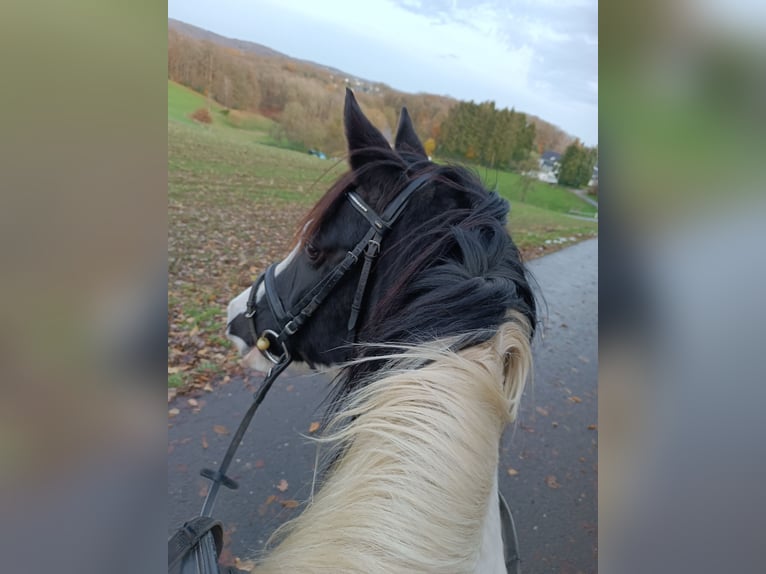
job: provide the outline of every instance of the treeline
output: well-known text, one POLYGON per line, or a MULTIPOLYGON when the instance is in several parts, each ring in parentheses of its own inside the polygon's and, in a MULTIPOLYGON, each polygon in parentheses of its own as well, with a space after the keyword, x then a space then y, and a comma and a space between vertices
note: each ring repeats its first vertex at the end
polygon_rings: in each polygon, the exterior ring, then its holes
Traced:
POLYGON ((227 108, 262 114, 276 120, 273 137, 339 155, 345 150, 341 113, 346 85, 352 87, 369 118, 392 141, 401 108, 407 106, 419 136, 425 141, 432 138, 437 154, 458 155, 496 166, 505 166, 528 153, 530 149, 541 146, 561 152, 572 139, 560 129, 538 118, 507 110, 496 110, 493 103, 481 104, 458 102, 452 98, 429 94, 405 94, 380 83, 365 82, 310 63, 287 58, 261 55, 191 37, 174 29, 168 29, 168 78, 209 97, 227 108))
POLYGON ((492 101, 477 104, 471 101, 459 103, 451 109, 441 129, 440 152, 444 155, 470 159, 491 167, 512 168, 528 157, 534 146, 536 129, 535 124, 528 122, 525 114, 504 108, 499 110, 492 101))

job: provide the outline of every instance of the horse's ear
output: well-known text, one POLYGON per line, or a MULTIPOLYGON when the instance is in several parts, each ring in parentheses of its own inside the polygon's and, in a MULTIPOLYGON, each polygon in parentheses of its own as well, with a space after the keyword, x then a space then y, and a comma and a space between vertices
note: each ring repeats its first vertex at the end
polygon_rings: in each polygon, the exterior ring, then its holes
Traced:
POLYGON ((395 149, 401 153, 414 154, 420 159, 427 159, 427 154, 415 131, 410 117, 406 107, 403 107, 401 112, 400 119, 395 139, 395 149))
POLYGON ((379 130, 371 123, 363 113, 352 91, 347 88, 346 93, 344 112, 344 119, 345 131, 349 150, 351 167, 355 170, 371 160, 381 156, 375 150, 381 148, 390 149, 389 143, 379 130))

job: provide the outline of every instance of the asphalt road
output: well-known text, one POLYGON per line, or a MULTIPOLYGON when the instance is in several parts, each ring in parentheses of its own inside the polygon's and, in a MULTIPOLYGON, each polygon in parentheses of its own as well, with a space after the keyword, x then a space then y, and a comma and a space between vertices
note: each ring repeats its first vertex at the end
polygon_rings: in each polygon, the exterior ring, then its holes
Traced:
MULTIPOLYGON (((499 485, 509 502, 517 527, 524 573, 596 573, 597 567, 597 303, 598 239, 592 239, 531 262, 529 266, 544 297, 545 326, 533 345, 535 360, 534 382, 527 387, 518 423, 503 436, 499 485)), ((248 558, 257 553, 277 526, 299 512, 310 491, 316 449, 301 435, 308 435, 311 423, 320 419, 329 377, 292 369, 283 374, 273 387, 244 438, 228 474, 240 483, 239 491, 221 490, 214 515, 224 523, 227 533, 224 561, 233 563, 234 557, 248 558)), ((169 420, 168 449, 169 535, 185 520, 198 514, 209 482, 198 475, 202 466, 217 466, 239 421, 249 405, 260 377, 231 381, 195 398, 198 406, 189 405, 188 396, 175 399, 171 406, 182 412, 169 420)))

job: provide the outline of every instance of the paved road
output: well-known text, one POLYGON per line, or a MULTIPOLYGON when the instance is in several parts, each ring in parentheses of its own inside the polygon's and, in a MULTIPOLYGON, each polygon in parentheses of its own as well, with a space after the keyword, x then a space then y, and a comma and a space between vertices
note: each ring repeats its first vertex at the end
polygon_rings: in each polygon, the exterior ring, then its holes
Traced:
MULTIPOLYGON (((499 486, 509 500, 517 525, 524 571, 530 573, 596 573, 597 515, 597 429, 597 356, 597 238, 530 262, 530 269, 539 283, 548 308, 544 334, 535 341, 535 380, 526 390, 519 423, 503 437, 499 486)), ((315 450, 302 436, 321 415, 321 402, 326 394, 328 377, 288 370, 275 384, 244 439, 229 473, 241 483, 238 491, 221 491, 215 513, 229 531, 225 557, 230 560, 256 553, 277 526, 301 510, 290 501, 305 501, 309 494, 315 450), (283 493, 278 487, 283 479, 288 483, 283 493)), ((173 403, 182 413, 170 420, 168 457, 169 533, 185 520, 199 513, 207 481, 198 476, 200 467, 217 464, 229 441, 225 432, 233 432, 246 408, 260 378, 234 380, 198 397, 199 407, 194 410, 183 396, 173 403)))

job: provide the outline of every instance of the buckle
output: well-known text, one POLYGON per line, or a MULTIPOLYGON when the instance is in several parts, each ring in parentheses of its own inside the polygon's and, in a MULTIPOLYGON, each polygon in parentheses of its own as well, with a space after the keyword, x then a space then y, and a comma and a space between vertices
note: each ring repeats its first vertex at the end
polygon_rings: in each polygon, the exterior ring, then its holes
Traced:
POLYGON ((381 246, 379 241, 371 239, 368 242, 367 249, 365 250, 365 254, 370 257, 376 257, 380 251, 381 246))
POLYGON ((284 330, 288 335, 294 335, 296 331, 297 333, 298 327, 295 323, 294 320, 291 320, 285 325, 284 330))

